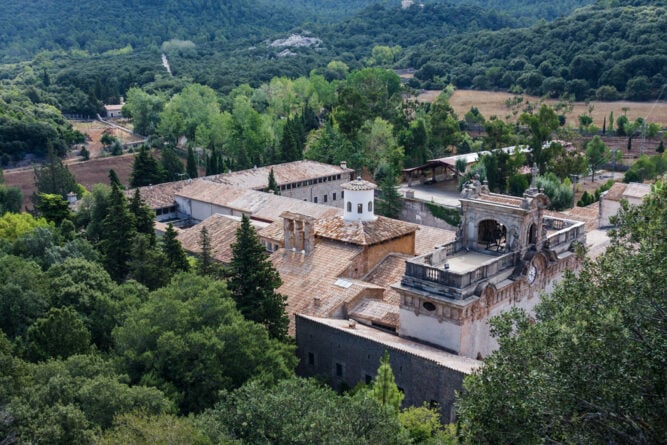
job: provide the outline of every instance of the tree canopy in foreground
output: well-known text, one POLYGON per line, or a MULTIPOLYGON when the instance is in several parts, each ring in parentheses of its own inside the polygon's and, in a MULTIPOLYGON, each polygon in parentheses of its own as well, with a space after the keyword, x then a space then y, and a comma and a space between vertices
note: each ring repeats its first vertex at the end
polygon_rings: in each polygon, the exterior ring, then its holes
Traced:
POLYGON ((461 430, 468 443, 507 443, 667 443, 667 424, 663 421, 667 408, 666 373, 667 365, 667 277, 665 273, 667 246, 667 183, 659 180, 640 208, 623 205, 618 217, 618 229, 611 232, 612 242, 607 252, 594 260, 588 260, 578 275, 569 274, 550 296, 545 296, 536 313, 537 323, 531 323, 527 315, 519 310, 510 311, 494 321, 493 326, 499 340, 500 349, 487 358, 481 370, 465 379, 465 392, 458 402, 461 430))

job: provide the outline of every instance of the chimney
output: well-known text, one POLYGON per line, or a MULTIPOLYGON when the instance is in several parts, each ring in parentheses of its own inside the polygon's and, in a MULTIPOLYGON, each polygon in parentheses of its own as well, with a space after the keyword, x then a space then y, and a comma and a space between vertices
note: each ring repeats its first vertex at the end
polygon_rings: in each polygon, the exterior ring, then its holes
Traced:
POLYGON ((347 162, 345 161, 341 161, 340 164, 341 169, 347 169, 347 162))
POLYGON ((356 327, 356 321, 352 319, 349 319, 348 322, 348 327, 351 329, 355 329, 356 327))
POLYGON ((320 307, 321 303, 321 297, 319 296, 315 296, 313 299, 313 303, 315 307, 320 307))

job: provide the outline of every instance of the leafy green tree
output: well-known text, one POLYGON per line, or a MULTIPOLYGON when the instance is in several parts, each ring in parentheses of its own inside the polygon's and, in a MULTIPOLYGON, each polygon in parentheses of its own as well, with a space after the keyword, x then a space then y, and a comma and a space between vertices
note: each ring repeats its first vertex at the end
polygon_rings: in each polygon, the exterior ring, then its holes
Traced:
POLYGON ((0 256, 0 330, 11 339, 21 336, 25 337, 28 327, 45 313, 49 306, 49 302, 46 293, 46 283, 41 269, 35 262, 11 255, 0 256))
POLYGON ((4 215, 4 214, 9 212, 16 213, 20 212, 23 202, 23 197, 21 192, 18 187, 14 187, 3 185, 0 180, 0 216, 4 215))
POLYGON ((52 360, 42 363, 28 365, 25 371, 26 379, 20 394, 13 398, 7 406, 7 412, 16 419, 18 438, 24 443, 93 443, 96 435, 99 431, 110 427, 114 417, 134 411, 140 411, 148 415, 155 415, 174 412, 174 405, 158 390, 141 386, 130 387, 125 382, 126 376, 115 375, 113 364, 97 355, 73 355, 65 360, 52 360))
POLYGON ((286 443, 295 444, 330 443, 353 444, 408 444, 409 440, 402 431, 396 414, 385 409, 364 391, 351 395, 339 395, 313 380, 291 378, 279 382, 271 387, 252 381, 233 392, 224 394, 220 403, 199 418, 200 426, 215 444, 235 440, 244 443, 286 443))
POLYGON ((161 389, 176 401, 182 413, 198 412, 211 407, 218 399, 218 390, 238 388, 250 378, 271 382, 291 375, 296 364, 293 348, 269 338, 264 327, 244 319, 236 309, 224 282, 189 274, 178 274, 168 286, 152 292, 148 300, 130 313, 122 324, 113 331, 117 350, 124 370, 135 384, 141 382, 161 389))
POLYGON ((537 163, 541 173, 546 171, 546 165, 550 160, 543 153, 543 146, 551 137, 551 135, 559 126, 558 118, 554 110, 544 103, 536 114, 524 113, 519 117, 519 122, 528 126, 531 134, 530 145, 532 152, 533 161, 537 163))
POLYGON ((123 115, 133 119, 134 131, 140 135, 149 136, 153 135, 156 131, 160 121, 160 113, 164 110, 165 100, 161 95, 152 95, 136 87, 128 89, 126 96, 126 102, 122 110, 123 115))
POLYGON ((163 251, 155 246, 155 242, 147 235, 141 234, 137 234, 134 241, 132 251, 132 258, 128 263, 129 273, 129 277, 145 286, 150 290, 154 290, 164 286, 169 282, 171 275, 168 271, 166 256, 163 251))
POLYGON ((585 152, 591 171, 591 180, 595 182, 595 172, 601 165, 609 160, 611 156, 611 152, 599 136, 595 136, 592 140, 587 143, 585 152))
POLYGON ((44 318, 37 319, 28 329, 26 338, 27 342, 27 357, 34 361, 42 361, 51 358, 66 358, 72 355, 86 353, 90 350, 91 340, 90 332, 85 326, 74 309, 66 307, 64 308, 51 308, 44 318))
POLYGON ((376 377, 370 390, 371 396, 381 403, 381 405, 394 413, 398 413, 404 397, 404 395, 399 389, 395 382, 393 371, 391 369, 389 353, 386 350, 380 361, 380 365, 377 371, 376 377))
POLYGON ((586 261, 578 275, 568 274, 551 295, 546 295, 536 309, 537 323, 532 323, 526 314, 516 309, 491 322, 501 348, 486 359, 481 369, 464 380, 464 391, 457 402, 461 431, 466 440, 475 443, 535 443, 545 441, 568 443, 663 443, 667 438, 667 430, 661 414, 666 410, 664 363, 667 351, 665 339, 666 303, 664 296, 655 290, 664 287, 665 276, 662 265, 667 249, 667 215, 664 203, 667 193, 664 182, 659 181, 641 206, 632 207, 624 203, 617 219, 618 229, 612 233, 611 246, 598 259, 586 261))
POLYGON ((272 338, 286 339, 289 320, 285 311, 286 303, 286 297, 276 292, 282 281, 277 271, 267 256, 257 234, 248 217, 244 214, 239 228, 236 234, 236 242, 232 244, 232 259, 230 263, 229 286, 232 296, 242 314, 248 319, 264 325, 272 338))
POLYGON ((146 186, 163 182, 164 173, 160 168, 160 166, 145 145, 142 145, 133 162, 132 171, 130 179, 130 187, 139 187, 146 186))
POLYGON ((573 205, 573 191, 571 185, 560 181, 556 175, 552 173, 548 173, 547 175, 537 177, 537 184, 538 188, 543 189, 545 195, 549 197, 550 202, 549 209, 560 211, 570 207, 573 205))
POLYGON ((99 350, 106 351, 112 347, 111 332, 117 323, 120 312, 116 302, 110 297, 117 286, 100 264, 79 258, 69 258, 59 264, 53 265, 46 273, 48 288, 48 295, 51 306, 55 308, 71 308, 75 310, 79 318, 90 333, 92 340, 99 350))
POLYGON ((41 227, 48 227, 49 223, 43 218, 36 218, 27 213, 7 213, 0 217, 0 240, 4 240, 13 241, 25 234, 31 232, 35 229, 41 227))
POLYGON ((42 217, 49 221, 59 225, 66 219, 71 217, 69 202, 60 195, 54 194, 40 193, 39 198, 36 205, 36 209, 42 217))
POLYGON ((139 412, 121 414, 114 419, 113 427, 104 431, 95 443, 101 445, 132 444, 136 445, 145 444, 179 445, 183 444, 200 445, 207 445, 211 443, 193 423, 193 419, 186 417, 178 417, 172 414, 150 415, 139 412))
POLYGON ((213 117, 220 113, 218 101, 214 90, 207 86, 196 84, 190 84, 179 93, 173 96, 165 106, 164 110, 160 115, 160 121, 158 125, 158 133, 175 144, 181 136, 185 136, 190 142, 194 142, 198 125, 209 126, 213 117))
POLYGON ((434 156, 441 156, 448 151, 448 147, 458 145, 462 137, 457 117, 448 100, 449 93, 442 92, 431 105, 429 112, 429 121, 431 134, 429 139, 431 146, 431 151, 434 156))
MULTIPOLYGON (((440 421, 440 414, 437 408, 425 406, 413 407, 415 406, 408 407, 401 411, 398 416, 402 426, 407 430, 412 443, 431 443, 434 437, 445 434, 443 427, 440 421)), ((446 445, 448 442, 438 441, 434 443, 442 443, 442 445, 446 445)), ((451 440, 452 445, 456 443, 452 435, 451 440)))
POLYGON ((174 274, 180 272, 187 272, 189 269, 189 263, 186 254, 177 238, 177 234, 173 226, 173 224, 169 223, 163 237, 162 236, 161 248, 166 260, 166 265, 169 269, 170 273, 174 274))

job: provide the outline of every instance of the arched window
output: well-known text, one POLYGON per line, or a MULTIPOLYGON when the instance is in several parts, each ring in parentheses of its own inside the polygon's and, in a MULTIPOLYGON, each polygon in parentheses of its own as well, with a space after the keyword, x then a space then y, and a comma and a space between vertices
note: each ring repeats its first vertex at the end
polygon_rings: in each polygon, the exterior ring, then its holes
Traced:
POLYGON ((373 203, 374 202, 370 201, 368 203, 368 211, 371 212, 373 211, 373 203))
POLYGON ((351 202, 348 201, 347 204, 347 211, 350 212, 352 211, 352 206, 351 202))
POLYGON ((359 214, 363 213, 363 206, 362 204, 358 204, 357 207, 357 213, 359 214))

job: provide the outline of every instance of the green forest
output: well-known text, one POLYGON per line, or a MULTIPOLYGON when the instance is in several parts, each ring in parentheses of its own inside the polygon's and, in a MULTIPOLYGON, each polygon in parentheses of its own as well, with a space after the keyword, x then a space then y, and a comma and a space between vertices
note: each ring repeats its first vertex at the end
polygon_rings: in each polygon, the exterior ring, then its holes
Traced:
MULTIPOLYGON (((284 296, 275 291, 282 282, 247 217, 242 218, 229 266, 213 262, 208 231, 200 232, 200 256, 186 256, 171 225, 159 239, 155 234, 155 216, 134 187, 218 173, 304 159, 336 164, 343 161, 379 184, 378 214, 397 218, 401 202, 396 187, 401 170, 447 154, 489 150, 468 172, 462 164, 459 188, 476 175, 494 192, 522 196, 531 179, 523 167, 538 165, 537 185, 550 198, 550 211, 574 206, 572 176, 591 174, 622 157, 599 137, 611 134, 625 139, 628 153, 637 139, 660 137, 660 125, 613 112, 594 124, 591 109, 570 123, 565 115, 573 100, 663 100, 667 73, 667 24, 665 0, 532 1, 430 1, 401 10, 399 1, 345 0, 249 0, 60 2, 7 0, 0 21, 0 168, 36 159, 31 212, 20 213, 23 201, 19 188, 6 186, 0 169, 0 444, 48 443, 59 444, 179 443, 208 444, 402 444, 667 443, 665 276, 667 184, 659 179, 642 207, 623 206, 607 253, 585 262, 579 276, 570 275, 537 307, 536 322, 521 310, 510 311, 492 322, 500 349, 485 359, 483 368, 467 377, 457 403, 457 421, 446 426, 437 406, 402 407, 403 394, 395 383, 388 354, 379 359, 375 381, 339 393, 319 381, 296 377, 295 341, 288 335, 284 296), (146 143, 136 149, 130 184, 122 184, 113 170, 109 172, 109 186, 81 187, 61 158, 78 150, 87 140, 65 116, 93 117, 124 98, 123 114, 146 143), (455 88, 513 91, 506 118, 482 115, 476 107, 458 116, 449 101, 455 88), (422 87, 442 91, 431 104, 411 99, 422 87), (569 151, 551 138, 583 139, 581 151, 569 151), (524 101, 524 94, 561 99, 556 105, 524 101), (515 145, 529 146, 529 153, 496 150, 515 145), (73 192, 81 201, 73 213, 66 198, 73 192), (415 76, 405 82, 396 70, 408 70, 415 76), (293 35, 302 46, 279 42, 293 35), (169 60, 171 74, 161 65, 163 53, 169 60)), ((625 173, 625 182, 653 180, 667 172, 667 157, 662 143, 655 154, 641 156, 625 173)), ((434 204, 428 207, 433 215, 456 226, 461 215, 434 204)), ((600 188, 578 201, 583 206, 596 201, 612 184, 600 182, 600 188)), ((120 142, 107 134, 103 144, 115 155, 124 151, 120 142)))

